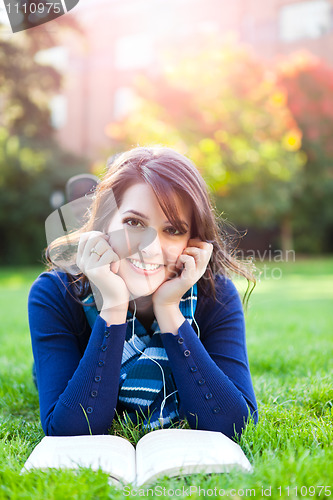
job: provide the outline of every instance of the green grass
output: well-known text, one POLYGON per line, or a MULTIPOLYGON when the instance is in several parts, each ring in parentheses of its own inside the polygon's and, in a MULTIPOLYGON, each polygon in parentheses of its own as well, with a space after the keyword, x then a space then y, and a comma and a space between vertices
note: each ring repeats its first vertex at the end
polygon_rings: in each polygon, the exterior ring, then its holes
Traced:
MULTIPOLYGON (((234 498, 263 497, 263 489, 270 498, 304 498, 333 496, 333 344, 332 340, 333 322, 333 258, 305 260, 296 258, 295 262, 261 262, 262 277, 251 297, 246 319, 249 358, 260 412, 260 421, 256 427, 248 426, 241 439, 241 445, 254 466, 252 475, 238 472, 222 475, 200 475, 169 479, 165 477, 154 484, 156 496, 163 496, 163 488, 169 497, 180 498, 192 493, 191 498, 216 497, 214 491, 225 490, 225 495, 234 498), (325 490, 319 486, 332 487, 325 490)), ((20 476, 20 471, 28 455, 43 436, 39 421, 37 393, 31 379, 32 358, 26 311, 27 296, 30 285, 41 269, 0 269, 0 299, 1 303, 0 340, 0 499, 92 499, 125 498, 125 492, 108 484, 106 474, 83 470, 77 473, 66 471, 34 472, 20 476)), ((115 424, 114 431, 134 441, 140 437, 139 430, 125 430, 115 424)), ((136 496, 152 496, 152 492, 138 490, 136 496)))

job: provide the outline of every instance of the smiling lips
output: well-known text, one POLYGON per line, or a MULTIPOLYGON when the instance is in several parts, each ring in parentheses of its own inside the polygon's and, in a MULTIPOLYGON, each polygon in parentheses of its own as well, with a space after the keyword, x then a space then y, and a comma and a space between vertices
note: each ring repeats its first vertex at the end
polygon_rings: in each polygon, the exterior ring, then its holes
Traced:
POLYGON ((160 264, 155 264, 143 263, 140 261, 133 259, 128 259, 131 265, 135 270, 136 271, 141 274, 147 274, 151 275, 156 273, 160 271, 165 266, 160 264))

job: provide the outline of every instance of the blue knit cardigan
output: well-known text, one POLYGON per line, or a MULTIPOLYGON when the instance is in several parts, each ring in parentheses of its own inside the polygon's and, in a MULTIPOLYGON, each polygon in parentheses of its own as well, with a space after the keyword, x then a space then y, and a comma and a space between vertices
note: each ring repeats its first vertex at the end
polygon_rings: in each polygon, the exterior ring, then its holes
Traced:
MULTIPOLYGON (((89 434, 85 412, 88 416, 92 434, 107 434, 116 412, 121 413, 122 409, 118 399, 120 366, 127 324, 107 326, 105 322, 99 315, 91 331, 81 304, 75 300, 72 286, 65 273, 53 271, 41 274, 31 287, 28 303, 29 321, 33 354, 35 363, 39 396, 41 422, 45 434, 59 436, 89 434)), ((170 362, 180 401, 180 418, 186 417, 192 428, 219 431, 230 437, 241 432, 250 416, 257 422, 257 406, 250 374, 246 347, 244 315, 238 292, 231 280, 218 276, 215 280, 217 301, 199 294, 195 317, 200 329, 200 339, 191 325, 185 320, 178 330, 178 334, 164 333, 161 337, 170 362)))

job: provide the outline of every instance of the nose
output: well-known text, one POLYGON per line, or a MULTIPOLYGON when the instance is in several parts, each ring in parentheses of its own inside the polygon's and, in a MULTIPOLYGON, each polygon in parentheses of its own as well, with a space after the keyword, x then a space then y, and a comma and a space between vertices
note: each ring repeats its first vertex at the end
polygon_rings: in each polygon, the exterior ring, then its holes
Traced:
POLYGON ((155 235, 156 236, 152 238, 152 234, 146 234, 145 236, 140 243, 138 247, 138 250, 143 254, 148 257, 152 257, 161 254, 162 252, 161 244, 158 236, 156 232, 157 231, 154 231, 155 235))

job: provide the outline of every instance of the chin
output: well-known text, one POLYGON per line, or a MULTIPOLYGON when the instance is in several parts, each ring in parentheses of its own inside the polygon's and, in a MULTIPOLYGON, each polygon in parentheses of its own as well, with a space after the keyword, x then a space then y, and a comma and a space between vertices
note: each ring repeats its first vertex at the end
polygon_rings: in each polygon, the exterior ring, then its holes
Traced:
POLYGON ((150 277, 133 275, 132 273, 124 272, 126 273, 118 272, 118 274, 124 281, 130 293, 133 298, 145 297, 153 294, 166 280, 165 275, 158 277, 150 277))
POLYGON ((153 285, 138 284, 138 286, 133 286, 134 284, 132 280, 131 283, 129 283, 125 281, 127 287, 132 297, 133 298, 146 297, 152 295, 159 287, 163 282, 163 280, 161 283, 153 285))

